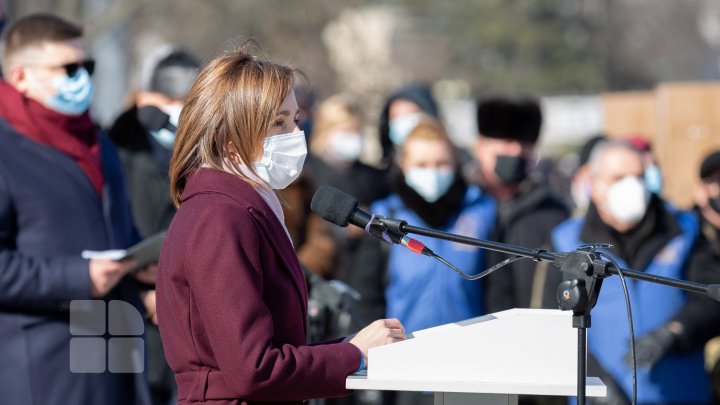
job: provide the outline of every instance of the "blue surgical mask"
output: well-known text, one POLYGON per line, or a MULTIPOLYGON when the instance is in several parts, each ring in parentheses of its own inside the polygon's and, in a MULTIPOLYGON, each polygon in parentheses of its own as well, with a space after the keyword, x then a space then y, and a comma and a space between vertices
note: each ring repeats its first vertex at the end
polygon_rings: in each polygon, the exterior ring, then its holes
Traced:
POLYGON ((397 146, 402 145, 407 137, 420 121, 422 117, 422 113, 414 113, 400 116, 393 118, 389 123, 389 137, 393 144, 397 146))
MULTIPOLYGON (((157 131, 150 131, 153 138, 165 148, 171 150, 173 146, 176 136, 176 132, 167 128, 162 128, 157 131)), ((162 109, 169 116, 168 120, 176 129, 179 124, 179 119, 182 108, 182 104, 176 104, 162 107, 162 109)))
POLYGON ((88 110, 94 91, 94 86, 89 74, 86 69, 80 68, 74 76, 70 77, 64 74, 54 77, 51 82, 57 93, 56 95, 46 100, 46 106, 51 109, 60 113, 68 115, 79 115, 88 110))
POLYGON ((662 192, 663 180, 662 175, 657 165, 651 164, 645 168, 644 173, 644 181, 648 190, 652 193, 658 195, 662 192))
POLYGON ((170 150, 172 149, 176 136, 175 132, 165 128, 163 128, 157 131, 150 131, 150 133, 157 142, 163 147, 170 150))
POLYGON ((405 183, 414 190, 429 203, 435 202, 441 197, 446 194, 453 182, 455 175, 454 170, 450 169, 412 167, 408 169, 405 175, 405 183))

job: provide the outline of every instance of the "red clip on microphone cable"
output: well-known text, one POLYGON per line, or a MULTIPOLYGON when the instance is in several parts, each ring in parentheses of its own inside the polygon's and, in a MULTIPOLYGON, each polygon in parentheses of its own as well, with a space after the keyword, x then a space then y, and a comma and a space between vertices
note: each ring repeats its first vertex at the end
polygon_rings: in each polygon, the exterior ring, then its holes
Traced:
POLYGON ((407 236, 403 236, 400 241, 400 244, 404 246, 413 252, 418 254, 422 254, 428 256, 434 256, 434 252, 428 248, 421 242, 415 239, 411 238, 407 236))

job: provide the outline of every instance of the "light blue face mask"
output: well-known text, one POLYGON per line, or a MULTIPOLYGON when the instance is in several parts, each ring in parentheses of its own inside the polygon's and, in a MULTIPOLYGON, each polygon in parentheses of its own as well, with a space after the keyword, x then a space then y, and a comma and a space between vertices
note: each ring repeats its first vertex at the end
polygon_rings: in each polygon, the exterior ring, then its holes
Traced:
POLYGON ((454 180, 455 175, 454 170, 450 169, 412 167, 408 169, 405 175, 405 183, 414 190, 428 202, 431 203, 435 202, 448 191, 454 180))
POLYGON ((88 110, 94 91, 94 86, 89 74, 85 68, 80 68, 73 77, 62 75, 54 77, 51 82, 57 94, 46 101, 46 106, 51 109, 65 115, 79 115, 88 110))
POLYGON ((648 190, 648 191, 659 196, 662 190, 663 182, 662 174, 657 165, 651 164, 645 168, 644 173, 644 181, 648 190))
POLYGON ((404 115, 391 119, 389 123, 389 137, 393 144, 397 146, 402 145, 407 137, 420 121, 422 117, 422 113, 415 113, 404 115))
MULTIPOLYGON (((172 150, 176 136, 176 132, 166 128, 162 128, 157 131, 150 131, 150 133, 156 141, 166 149, 172 150)), ((171 105, 163 108, 164 112, 169 115, 168 121, 176 128, 178 127, 180 114, 182 110, 182 105, 171 105)))
POLYGON ((176 136, 176 132, 163 128, 157 131, 150 131, 150 133, 157 142, 163 147, 170 150, 172 149, 176 136))

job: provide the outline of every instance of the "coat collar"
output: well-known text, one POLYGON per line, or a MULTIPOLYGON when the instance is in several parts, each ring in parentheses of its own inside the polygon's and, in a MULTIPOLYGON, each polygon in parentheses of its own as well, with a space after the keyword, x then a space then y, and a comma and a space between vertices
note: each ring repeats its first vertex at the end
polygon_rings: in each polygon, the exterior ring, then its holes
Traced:
POLYGON ((301 267, 294 249, 283 226, 269 206, 265 202, 252 185, 229 173, 208 168, 200 168, 190 173, 186 181, 185 188, 181 195, 181 203, 198 194, 215 193, 225 195, 231 198, 244 208, 260 217, 265 224, 261 228, 266 231, 268 239, 273 239, 271 244, 278 252, 277 256, 281 261, 291 277, 298 292, 304 317, 307 318, 307 288, 301 267))

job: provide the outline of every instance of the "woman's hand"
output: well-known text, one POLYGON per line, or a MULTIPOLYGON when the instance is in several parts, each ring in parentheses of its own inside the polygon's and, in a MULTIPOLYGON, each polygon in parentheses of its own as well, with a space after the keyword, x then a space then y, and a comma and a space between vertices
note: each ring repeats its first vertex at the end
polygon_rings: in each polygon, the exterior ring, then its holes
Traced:
POLYGON ((404 328, 398 319, 383 319, 377 320, 364 328, 352 337, 349 342, 359 348, 365 358, 365 364, 368 365, 368 350, 373 347, 379 346, 404 340, 405 338, 404 328))

